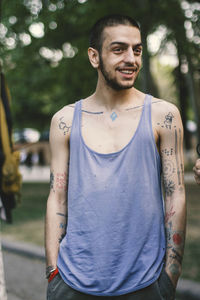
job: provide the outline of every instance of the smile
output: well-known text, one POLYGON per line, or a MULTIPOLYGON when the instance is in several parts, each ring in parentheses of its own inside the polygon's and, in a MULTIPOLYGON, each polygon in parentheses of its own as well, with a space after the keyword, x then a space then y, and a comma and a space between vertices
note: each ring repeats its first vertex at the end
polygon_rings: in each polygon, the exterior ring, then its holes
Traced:
POLYGON ((134 71, 130 70, 121 70, 119 71, 125 74, 133 74, 134 71))
POLYGON ((121 68, 118 68, 118 71, 124 74, 129 74, 130 75, 137 71, 137 69, 136 68, 132 69, 134 68, 123 68, 125 69, 121 68))
POLYGON ((135 69, 118 69, 118 70, 124 77, 128 78, 132 78, 134 74, 137 70, 135 69))

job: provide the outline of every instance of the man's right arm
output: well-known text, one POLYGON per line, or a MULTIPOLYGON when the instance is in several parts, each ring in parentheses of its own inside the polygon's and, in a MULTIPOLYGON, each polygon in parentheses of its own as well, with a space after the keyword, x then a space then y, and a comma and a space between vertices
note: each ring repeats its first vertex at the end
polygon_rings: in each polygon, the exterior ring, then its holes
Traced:
POLYGON ((65 234, 67 222, 67 193, 68 171, 69 149, 69 136, 71 127, 66 118, 66 108, 56 113, 52 119, 50 131, 50 143, 51 155, 50 178, 50 191, 47 204, 45 227, 45 239, 46 261, 46 266, 51 269, 56 268, 59 248, 59 244, 65 234))
POLYGON ((200 159, 197 159, 197 160, 193 169, 194 173, 194 176, 197 184, 200 184, 200 159))

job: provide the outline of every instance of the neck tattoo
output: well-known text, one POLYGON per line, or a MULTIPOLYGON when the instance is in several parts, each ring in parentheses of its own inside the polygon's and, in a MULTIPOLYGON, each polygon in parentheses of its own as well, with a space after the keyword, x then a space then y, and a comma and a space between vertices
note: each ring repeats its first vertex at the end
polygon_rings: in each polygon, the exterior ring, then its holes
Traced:
POLYGON ((112 112, 112 115, 111 113, 110 118, 113 120, 111 121, 116 121, 114 120, 118 117, 116 113, 117 112, 112 112))

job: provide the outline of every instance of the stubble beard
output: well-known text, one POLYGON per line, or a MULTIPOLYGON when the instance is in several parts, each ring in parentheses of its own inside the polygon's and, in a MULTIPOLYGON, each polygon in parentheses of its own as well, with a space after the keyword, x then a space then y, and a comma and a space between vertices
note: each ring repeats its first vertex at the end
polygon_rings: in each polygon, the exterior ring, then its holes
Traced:
POLYGON ((115 78, 111 78, 110 74, 106 70, 101 56, 100 54, 99 60, 99 64, 100 70, 104 78, 107 85, 116 91, 126 90, 127 89, 131 89, 134 85, 135 81, 135 79, 133 83, 129 85, 125 85, 118 83, 116 79, 115 78))

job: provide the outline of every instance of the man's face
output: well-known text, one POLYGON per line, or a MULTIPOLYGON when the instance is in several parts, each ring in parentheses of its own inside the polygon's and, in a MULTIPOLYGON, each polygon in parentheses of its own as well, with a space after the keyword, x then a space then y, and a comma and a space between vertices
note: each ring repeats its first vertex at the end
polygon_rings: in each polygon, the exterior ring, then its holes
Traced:
POLYGON ((104 80, 106 85, 107 85, 115 90, 120 90, 132 88, 139 72, 141 66, 142 48, 140 31, 136 27, 125 25, 117 25, 119 26, 106 27, 103 32, 103 40, 102 47, 99 59, 100 59, 99 64, 100 77, 104 80))

